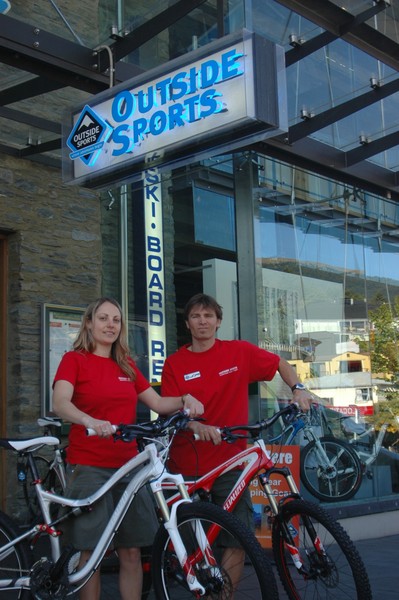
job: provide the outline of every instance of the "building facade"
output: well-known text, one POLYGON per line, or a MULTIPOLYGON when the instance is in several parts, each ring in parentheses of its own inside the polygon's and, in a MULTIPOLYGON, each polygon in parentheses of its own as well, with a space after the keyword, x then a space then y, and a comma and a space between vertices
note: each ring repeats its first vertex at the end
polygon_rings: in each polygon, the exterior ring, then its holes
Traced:
MULTIPOLYGON (((382 50, 398 43, 396 30, 399 2, 318 2, 216 0, 176 2, 89 0, 85 2, 11 0, 10 12, 0 16, 2 91, 0 147, 0 310, 1 367, 0 382, 1 436, 25 436, 37 433, 36 418, 51 410, 51 378, 61 353, 71 346, 73 328, 86 304, 102 294, 119 299, 128 320, 130 345, 141 369, 154 384, 161 384, 163 359, 186 341, 182 312, 186 300, 200 290, 215 296, 225 309, 220 337, 246 339, 286 357, 301 376, 334 411, 356 416, 386 400, 386 381, 395 386, 399 369, 395 356, 399 299, 399 216, 397 70, 393 54, 382 50), (67 182, 61 166, 68 157, 60 130, 78 106, 91 105, 100 92, 123 84, 242 30, 249 30, 278 46, 285 56, 287 131, 237 144, 232 131, 224 150, 202 152, 159 169, 149 165, 133 178, 110 176, 104 184, 92 187, 67 182), (387 312, 384 347, 393 350, 384 365, 373 368, 373 354, 383 333, 374 327, 383 311, 387 312)), ((399 461, 392 451, 373 463, 374 476, 353 501, 360 507, 386 501, 385 508, 393 510, 399 494, 399 461)), ((251 417, 258 419, 291 395, 277 379, 249 390, 251 417)), ((15 467, 1 456, 2 503, 18 512, 18 484, 14 479, 15 467)))

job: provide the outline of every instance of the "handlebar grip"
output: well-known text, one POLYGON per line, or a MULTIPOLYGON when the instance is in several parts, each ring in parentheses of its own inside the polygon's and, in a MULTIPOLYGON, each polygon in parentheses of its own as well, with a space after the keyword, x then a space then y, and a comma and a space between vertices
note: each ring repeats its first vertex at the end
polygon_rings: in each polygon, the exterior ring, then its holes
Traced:
MULTIPOLYGON (((91 436, 96 436, 97 434, 95 430, 91 428, 86 428, 86 435, 90 437, 91 436)), ((112 433, 115 433, 117 430, 118 429, 116 425, 112 425, 112 433)))

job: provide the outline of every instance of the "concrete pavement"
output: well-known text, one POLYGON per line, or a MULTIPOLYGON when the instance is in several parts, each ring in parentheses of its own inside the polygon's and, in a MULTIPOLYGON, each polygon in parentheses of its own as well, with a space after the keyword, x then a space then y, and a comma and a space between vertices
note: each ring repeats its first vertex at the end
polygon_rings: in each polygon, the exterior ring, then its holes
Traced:
MULTIPOLYGON (((399 596, 399 563, 398 559, 399 549, 399 535, 395 535, 356 541, 355 544, 367 568, 373 594, 373 600, 398 600, 399 596)), ((117 572, 106 572, 102 574, 102 591, 101 600, 120 600, 117 582, 117 572)), ((287 596, 280 586, 280 600, 286 600, 287 596)))

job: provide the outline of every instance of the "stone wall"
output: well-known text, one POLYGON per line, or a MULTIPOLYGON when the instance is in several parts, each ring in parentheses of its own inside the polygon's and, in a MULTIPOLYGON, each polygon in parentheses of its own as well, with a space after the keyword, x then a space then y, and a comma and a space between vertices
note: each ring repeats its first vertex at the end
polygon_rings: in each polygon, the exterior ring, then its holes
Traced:
MULTIPOLYGON (((7 435, 19 437, 39 433, 35 422, 41 411, 41 308, 43 303, 78 306, 84 306, 101 294, 102 267, 100 206, 98 193, 73 186, 62 185, 61 171, 23 160, 19 160, 0 154, 0 231, 8 234, 9 253, 7 303, 8 324, 7 363, 7 386, 6 411, 7 435)), ((16 481, 14 466, 8 462, 7 493, 9 498, 13 497, 14 485, 16 481)))

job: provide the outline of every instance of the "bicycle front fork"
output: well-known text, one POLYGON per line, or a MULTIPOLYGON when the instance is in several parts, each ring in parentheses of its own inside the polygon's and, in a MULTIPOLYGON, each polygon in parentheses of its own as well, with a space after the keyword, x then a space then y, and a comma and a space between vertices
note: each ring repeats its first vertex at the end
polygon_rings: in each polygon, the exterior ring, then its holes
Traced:
POLYGON ((155 490, 153 486, 154 495, 163 520, 163 525, 169 534, 174 553, 178 560, 185 577, 188 588, 199 597, 205 596, 206 592, 205 588, 199 582, 195 574, 192 564, 205 560, 209 567, 217 568, 217 563, 213 556, 212 550, 209 545, 207 536, 200 521, 196 522, 193 532, 196 538, 197 544, 197 549, 194 556, 190 555, 187 551, 179 531, 177 514, 179 505, 183 503, 192 502, 184 482, 179 475, 175 477, 179 478, 174 482, 182 499, 175 502, 169 509, 161 486, 155 490))
MULTIPOLYGON (((290 470, 286 467, 280 468, 274 467, 258 475, 262 487, 269 502, 270 511, 275 519, 279 519, 281 529, 284 539, 285 546, 290 555, 296 569, 305 578, 309 578, 313 576, 304 565, 299 552, 298 545, 294 539, 297 535, 296 528, 292 526, 290 522, 287 523, 282 516, 281 511, 285 501, 289 501, 289 499, 301 499, 299 490, 290 470), (277 502, 270 483, 272 474, 279 474, 287 481, 289 492, 280 502, 277 502)), ((302 515, 303 524, 311 540, 316 551, 319 556, 325 558, 326 554, 324 548, 310 519, 307 515, 302 515)))

